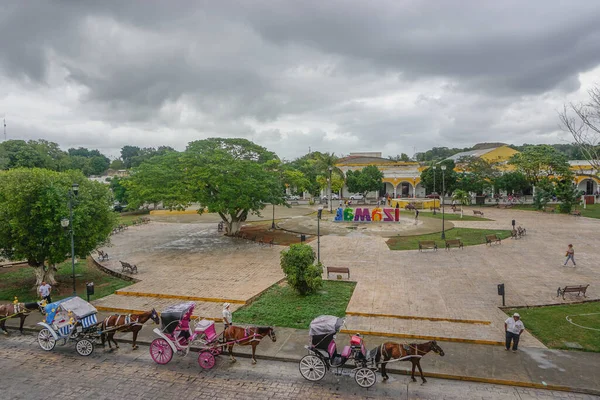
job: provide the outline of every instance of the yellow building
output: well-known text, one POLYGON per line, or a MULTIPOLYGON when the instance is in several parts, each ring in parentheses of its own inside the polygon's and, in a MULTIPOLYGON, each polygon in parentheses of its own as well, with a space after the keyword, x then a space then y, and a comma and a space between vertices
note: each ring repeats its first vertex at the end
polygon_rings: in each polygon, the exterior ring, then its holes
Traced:
MULTIPOLYGON (((361 153, 352 153, 348 156, 340 159, 337 165, 345 174, 350 170, 358 170, 370 165, 375 165, 382 171, 384 176, 383 180, 385 187, 384 192, 395 198, 417 198, 426 196, 425 188, 420 183, 420 173, 429 166, 422 163, 395 161, 383 157, 381 152, 363 152, 361 153)), ((500 169, 507 171, 512 169, 508 162, 512 156, 519 152, 506 145, 479 149, 458 153, 448 158, 456 163, 456 171, 464 171, 459 160, 470 157, 479 157, 489 162, 498 164, 500 169)), ((571 169, 575 175, 574 182, 578 189, 588 194, 596 194, 600 189, 600 182, 599 171, 595 170, 589 161, 582 160, 570 160, 571 169)), ((343 190, 344 197, 351 197, 346 186, 343 190)), ((379 193, 372 192, 367 196, 373 198, 377 197, 379 193)), ((439 192, 441 188, 441 182, 439 186, 434 190, 439 192)))

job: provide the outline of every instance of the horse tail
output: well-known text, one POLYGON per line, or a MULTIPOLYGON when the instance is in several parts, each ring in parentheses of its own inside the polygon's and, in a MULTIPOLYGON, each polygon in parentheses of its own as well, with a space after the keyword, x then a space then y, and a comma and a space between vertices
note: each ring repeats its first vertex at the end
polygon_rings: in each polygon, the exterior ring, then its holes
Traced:
POLYGON ((384 344, 381 344, 381 346, 379 346, 376 348, 375 357, 375 363, 376 365, 379 364, 380 360, 381 360, 382 352, 384 344))

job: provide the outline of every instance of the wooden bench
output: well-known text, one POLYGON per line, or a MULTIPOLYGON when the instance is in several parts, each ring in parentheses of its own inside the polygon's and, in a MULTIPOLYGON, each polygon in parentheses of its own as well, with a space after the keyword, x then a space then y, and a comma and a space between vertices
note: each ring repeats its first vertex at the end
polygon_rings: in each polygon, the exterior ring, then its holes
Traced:
POLYGON ((327 275, 328 280, 329 278, 330 273, 343 273, 347 274, 349 280, 350 278, 350 273, 349 268, 345 267, 326 267, 327 275))
POLYGON ((526 234, 526 229, 521 227, 522 226, 518 226, 517 228, 517 232, 519 236, 525 236, 526 234))
POLYGON ((583 297, 586 297, 586 291, 589 286, 589 284, 587 285, 572 285, 570 286, 568 285, 563 288, 558 287, 557 293, 557 297, 561 296, 562 294, 563 301, 565 298, 565 293, 575 293, 575 291, 578 295, 583 294, 583 297))
POLYGON ((420 241, 418 242, 419 246, 419 251, 421 251, 424 249, 435 249, 433 250, 437 251, 437 243, 434 241, 420 241))
POLYGON ((485 214, 481 211, 477 210, 473 210, 473 214, 476 215, 480 215, 482 218, 484 215, 485 214))
POLYGON ((293 205, 299 205, 299 202, 296 200, 292 200, 288 202, 290 203, 288 204, 293 205))
POLYGON ((544 210, 544 212, 549 212, 554 213, 555 211, 555 207, 545 207, 544 210))
POLYGON ((501 239, 495 234, 491 235, 487 235, 485 236, 486 244, 492 245, 492 243, 501 244, 501 239))
POLYGON ((577 210, 573 210, 571 213, 571 215, 576 216, 581 216, 581 211, 577 210))
POLYGON ((136 265, 132 265, 126 262, 120 261, 120 262, 122 266, 122 272, 130 271, 128 272, 130 273, 138 273, 138 269, 136 265))
POLYGON ((104 261, 109 260, 109 254, 101 250, 97 250, 98 256, 99 261, 104 261))
POLYGON ((462 241, 459 239, 448 239, 450 240, 445 240, 445 242, 446 250, 450 250, 450 247, 455 247, 463 249, 464 247, 462 241))

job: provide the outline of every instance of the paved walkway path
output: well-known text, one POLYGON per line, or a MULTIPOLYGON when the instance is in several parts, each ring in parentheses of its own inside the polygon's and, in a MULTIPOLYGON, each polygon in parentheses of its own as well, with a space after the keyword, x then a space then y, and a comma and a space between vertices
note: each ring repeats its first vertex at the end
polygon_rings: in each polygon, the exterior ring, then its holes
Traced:
MULTIPOLYGON (((592 371, 600 370, 600 354, 583 352, 525 348, 516 353, 508 352, 497 346, 444 342, 440 344, 446 354, 443 358, 432 353, 423 358, 422 365, 426 376, 467 380, 556 389, 570 389, 587 393, 600 394, 600 382, 592 371)), ((308 331, 299 329, 277 328, 277 343, 266 339, 257 347, 258 362, 256 369, 261 370, 276 360, 296 363, 307 353, 303 346, 308 344, 308 331)), ((132 352, 129 345, 121 343, 121 349, 112 354, 104 352, 99 346, 96 352, 107 362, 124 354, 128 357, 132 352)), ((53 354, 61 359, 67 354, 72 355, 75 360, 85 366, 85 359, 77 356, 71 343, 64 347, 57 346, 53 354)), ((151 330, 156 326, 149 321, 138 336, 138 344, 149 344, 156 336, 151 330)), ((47 355, 38 346, 34 336, 28 336, 28 347, 22 350, 21 355, 35 352, 35 359, 47 355)), ((390 339, 384 337, 366 336, 365 340, 367 349, 373 348, 390 339)), ((411 363, 389 364, 389 370, 396 373, 407 374, 411 363)), ((12 329, 10 337, 0 337, 0 348, 5 349, 20 335, 12 329)), ((26 327, 34 331, 40 331, 35 323, 41 319, 39 315, 34 314, 26 320, 26 327)), ((543 391, 535 392, 538 398, 564 396, 558 392, 543 391)), ((339 334, 336 340, 340 348, 349 341, 349 335, 339 334)), ((229 368, 225 357, 220 357, 216 363, 219 368, 229 368)), ((250 349, 243 347, 235 347, 237 354, 249 354, 250 349)), ((182 362, 182 358, 178 357, 165 368, 169 369, 182 362)), ((198 368, 194 356, 188 355, 187 359, 191 359, 196 375, 198 368)), ((116 339, 124 338, 131 341, 131 334, 117 334, 116 339)), ((141 347, 139 351, 132 353, 147 355, 148 347, 141 347)), ((352 388, 355 383, 349 379, 342 386, 352 388)), ((249 360, 240 357, 237 364, 250 364, 249 360)), ((155 366, 147 356, 147 367, 154 370, 155 366)), ((17 321, 11 320, 8 324, 9 328, 17 326, 17 321)), ((405 382, 407 378, 396 375, 395 379, 405 382)), ((584 398, 570 394, 570 398, 584 398)), ((101 318, 109 314, 99 313, 101 318)), ((479 398, 491 398, 482 394, 479 398)), ((222 329, 218 323, 218 333, 222 329)), ((297 372, 297 364, 292 368, 297 372)))

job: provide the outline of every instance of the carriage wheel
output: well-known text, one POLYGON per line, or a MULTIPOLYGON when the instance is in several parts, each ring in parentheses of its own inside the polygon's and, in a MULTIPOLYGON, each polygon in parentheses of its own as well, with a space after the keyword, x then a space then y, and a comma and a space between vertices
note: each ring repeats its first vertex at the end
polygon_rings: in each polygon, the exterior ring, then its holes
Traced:
POLYGON ((301 360, 299 364, 299 369, 302 376, 306 379, 310 381, 318 381, 322 379, 325 375, 326 369, 325 363, 319 357, 312 355, 305 355, 301 360))
POLYGON ((173 356, 173 351, 166 340, 162 338, 157 338, 151 343, 150 348, 150 354, 153 360, 158 364, 163 365, 169 363, 173 356))
POLYGON ((94 349, 93 343, 90 340, 86 339, 82 339, 76 342, 76 350, 79 355, 84 356, 88 356, 92 354, 94 349))
POLYGON ((38 337, 38 342, 41 348, 46 351, 51 351, 55 347, 56 341, 53 336, 49 329, 45 328, 39 332, 38 337))
POLYGON ((199 354, 198 358, 198 362, 201 368, 206 369, 211 369, 215 364, 215 358, 213 354, 209 351, 204 351, 199 354))
POLYGON ((355 371, 355 380, 359 386, 364 388, 368 388, 374 385, 376 381, 376 376, 375 372, 371 369, 367 368, 361 368, 355 371))

